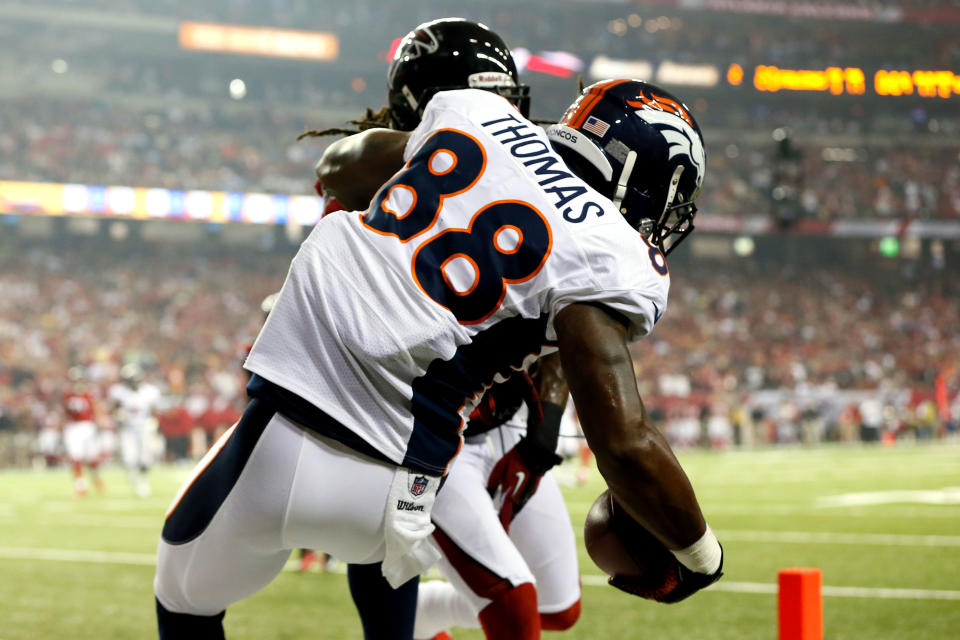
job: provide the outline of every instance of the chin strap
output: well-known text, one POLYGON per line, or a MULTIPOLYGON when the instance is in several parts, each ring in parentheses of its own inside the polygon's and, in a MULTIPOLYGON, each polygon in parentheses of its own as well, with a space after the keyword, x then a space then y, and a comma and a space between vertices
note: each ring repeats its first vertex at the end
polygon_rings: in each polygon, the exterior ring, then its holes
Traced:
POLYGON ((417 114, 419 105, 417 100, 407 85, 406 84, 401 87, 401 92, 404 97, 409 105, 416 114, 417 114))
POLYGON ((678 165, 675 169, 668 188, 667 198, 666 199, 663 210, 660 215, 661 219, 675 198, 681 176, 684 170, 684 165, 678 165))
POLYGON ((630 149, 624 162, 623 168, 618 179, 616 189, 612 201, 615 207, 619 209, 627 193, 627 187, 637 156, 636 151, 630 149))
POLYGON ((670 181, 664 207, 659 216, 657 222, 650 218, 643 218, 638 226, 639 232, 653 242, 667 254, 662 245, 664 239, 662 236, 663 226, 667 223, 665 216, 675 197, 684 168, 682 165, 678 165, 674 171, 670 181), (650 238, 656 232, 657 237, 650 238))

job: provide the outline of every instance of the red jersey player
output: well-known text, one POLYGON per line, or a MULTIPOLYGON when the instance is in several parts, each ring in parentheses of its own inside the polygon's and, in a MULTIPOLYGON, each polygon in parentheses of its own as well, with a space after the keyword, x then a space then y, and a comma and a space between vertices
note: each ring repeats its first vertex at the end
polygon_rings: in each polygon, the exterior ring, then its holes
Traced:
POLYGON ((103 490, 103 484, 99 472, 98 428, 95 421, 96 409, 94 398, 87 385, 85 372, 82 367, 74 367, 69 370, 70 385, 62 395, 63 408, 65 419, 63 430, 64 446, 74 474, 74 491, 79 496, 85 495, 88 489, 88 483, 83 474, 84 464, 88 467, 92 481, 98 490, 103 490))

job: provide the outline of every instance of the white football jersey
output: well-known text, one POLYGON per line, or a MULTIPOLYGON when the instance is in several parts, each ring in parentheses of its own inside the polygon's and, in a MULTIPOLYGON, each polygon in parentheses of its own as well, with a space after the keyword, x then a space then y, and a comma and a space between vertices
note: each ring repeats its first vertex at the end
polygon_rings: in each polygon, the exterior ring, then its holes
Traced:
POLYGON ((459 448, 463 420, 484 388, 556 348, 553 321, 558 312, 573 302, 596 302, 620 313, 629 323, 631 341, 648 333, 666 308, 669 277, 663 256, 628 225, 615 207, 572 173, 552 149, 543 130, 522 117, 510 103, 494 93, 470 89, 438 93, 430 102, 420 125, 412 134, 405 150, 406 166, 381 188, 366 211, 340 213, 322 218, 293 259, 284 287, 246 362, 246 369, 311 403, 397 464, 433 473, 444 473, 459 448))
POLYGON ((112 401, 116 404, 119 427, 135 429, 142 428, 152 416, 160 402, 162 394, 158 388, 152 384, 140 383, 136 390, 124 384, 115 384, 110 388, 109 395, 112 401))

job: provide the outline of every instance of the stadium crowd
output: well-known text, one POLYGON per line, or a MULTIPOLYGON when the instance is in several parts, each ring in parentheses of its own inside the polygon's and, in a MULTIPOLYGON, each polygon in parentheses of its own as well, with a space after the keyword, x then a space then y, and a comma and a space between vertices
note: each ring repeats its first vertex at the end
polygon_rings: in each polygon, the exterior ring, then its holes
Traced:
MULTIPOLYGON (((852 273, 822 268, 794 271, 684 262, 674 269, 670 308, 652 335, 635 346, 639 383, 649 407, 679 445, 702 442, 701 427, 715 443, 872 438, 860 431, 869 416, 881 415, 878 431, 934 436, 955 428, 960 420, 960 369, 960 337, 946 328, 960 326, 960 292, 948 280, 906 281, 891 271, 877 287, 876 273, 852 273), (819 425, 804 437, 808 423, 819 425)), ((223 252, 165 248, 111 246, 109 253, 94 245, 16 247, 5 244, 0 259, 0 431, 34 434, 63 423, 59 397, 69 388, 69 369, 82 366, 93 387, 103 392, 117 380, 122 364, 139 363, 164 394, 159 430, 168 438, 168 454, 175 457, 201 452, 206 441, 190 449, 187 440, 198 425, 209 435, 230 425, 245 400, 241 358, 261 325, 260 300, 281 284, 289 256, 278 253, 231 256, 223 252)))
MULTIPOLYGON (((312 194, 312 166, 330 139, 295 140, 306 129, 342 125, 342 114, 382 105, 385 56, 391 39, 416 21, 404 5, 365 0, 330 5, 324 12, 309 0, 222 0, 185 6, 170 0, 90 0, 67 8, 116 14, 109 28, 78 28, 68 12, 48 23, 35 17, 0 22, 0 73, 14 90, 0 98, 0 180, 312 194), (179 50, 172 37, 179 19, 336 31, 341 37, 341 58, 331 65, 200 54, 179 50), (235 72, 247 79, 243 94, 231 100, 226 89, 235 72), (143 15, 167 19, 146 30, 143 15)), ((960 326, 958 291, 890 276, 879 289, 873 273, 805 272, 797 279, 778 272, 714 270, 694 265, 678 269, 667 320, 637 351, 646 396, 678 443, 700 441, 700 426, 742 441, 810 438, 803 425, 817 424, 816 439, 864 437, 856 428, 868 423, 932 434, 957 425, 960 406, 928 397, 937 386, 957 391, 958 338, 937 327, 960 326)), ((121 257, 78 246, 21 248, 0 243, 0 430, 30 433, 62 421, 57 402, 72 367, 82 367, 101 392, 116 381, 122 363, 138 362, 165 393, 165 431, 177 438, 201 422, 211 432, 223 426, 245 395, 237 360, 260 326, 259 301, 281 283, 288 256, 259 254, 239 259, 215 253, 199 258, 180 248, 180 262, 140 246, 121 257)), ((702 215, 743 216, 771 214, 785 163, 795 166, 792 220, 900 219, 960 219, 960 120, 938 99, 910 103, 845 97, 810 108, 815 96, 759 95, 745 86, 736 91, 684 88, 706 133, 709 168, 699 205, 702 215), (788 162, 767 131, 789 127, 794 147, 788 162)), ((921 37, 897 38, 901 23, 778 18, 709 11, 708 19, 668 2, 608 3, 568 1, 558 13, 547 3, 454 3, 437 0, 417 8, 431 15, 457 14, 490 22, 512 45, 543 53, 565 48, 588 62, 596 55, 656 61, 765 64, 808 69, 837 64, 926 69, 960 66, 960 32, 950 23, 909 24, 921 37)), ((574 95, 577 81, 527 74, 534 89, 533 115, 555 118, 574 95)), ((65 7, 60 0, 19 0, 17 15, 65 7)), ((850 2, 873 7, 940 8, 943 2, 850 2)))
POLYGON ((108 102, 60 102, 26 99, 0 109, 0 179, 177 188, 294 193, 312 193, 311 166, 320 153, 316 142, 296 142, 296 136, 304 130, 306 124, 292 117, 264 110, 225 113, 217 110, 190 111, 174 107, 143 110, 108 102))
POLYGON ((960 292, 949 279, 905 279, 899 272, 876 264, 864 271, 822 267, 767 269, 754 266, 733 268, 689 263, 673 270, 670 308, 649 339, 638 342, 634 350, 642 389, 675 439, 691 444, 700 441, 699 425, 713 426, 717 441, 734 439, 733 426, 741 427, 740 442, 875 438, 885 432, 926 437, 957 429, 960 422, 960 368, 960 337, 948 327, 960 326, 960 292), (803 433, 815 422, 815 433, 803 433))
MULTIPOLYGON (((571 1, 563 3, 563 11, 550 11, 550 20, 544 20, 544 11, 555 7, 550 2, 522 3, 496 2, 479 4, 465 1, 436 0, 417 4, 421 17, 456 15, 490 24, 511 46, 550 51, 564 49, 582 57, 602 55, 627 58, 670 59, 675 61, 801 65, 806 68, 836 64, 909 64, 913 61, 950 67, 960 61, 960 35, 931 16, 926 20, 913 20, 910 28, 923 34, 911 39, 889 37, 882 48, 871 46, 877 36, 896 35, 902 24, 890 18, 875 20, 790 20, 739 11, 688 11, 661 1, 651 6, 571 1)), ((318 10, 316 3, 305 0, 274 0, 265 3, 236 0, 196 3, 186 13, 181 3, 171 1, 147 2, 143 0, 97 0, 83 3, 83 8, 129 15, 145 15, 184 20, 206 20, 214 22, 324 30, 338 33, 348 48, 355 37, 388 43, 419 20, 411 20, 409 7, 370 0, 339 3, 318 10)), ((62 7, 62 2, 30 0, 29 5, 62 7)), ((881 3, 869 3, 876 9, 881 3)))
MULTIPOLYGON (((277 193, 311 193, 311 166, 330 138, 296 141, 296 136, 311 125, 304 118, 263 109, 233 111, 220 109, 186 110, 175 106, 145 110, 115 103, 70 101, 56 102, 27 99, 7 103, 0 113, 0 179, 277 193)), ((859 146, 846 148, 842 160, 830 155, 833 149, 799 137, 803 180, 798 198, 804 217, 820 220, 855 218, 960 218, 960 147, 898 147, 859 146)), ((709 148, 707 177, 700 206, 703 211, 733 216, 767 214, 775 181, 776 145, 770 142, 718 142, 709 148)))
MULTIPOLYGON (((859 218, 901 219, 960 219, 960 149, 922 149, 860 147, 837 149, 801 143, 799 147, 801 171, 797 197, 798 217, 817 220, 829 220, 859 218)), ((731 216, 769 212, 777 180, 777 151, 772 143, 766 146, 731 144, 716 150, 708 159, 709 166, 702 199, 698 205, 704 211, 731 216)))
MULTIPOLYGON (((81 249, 68 245, 55 250, 48 247, 22 252, 6 245, 0 258, 0 429, 34 432, 61 427, 64 420, 60 398, 69 390, 77 370, 105 406, 107 390, 119 381, 122 365, 135 362, 147 372, 147 381, 159 387, 164 395, 159 429, 167 438, 179 441, 171 448, 180 455, 186 454, 186 441, 198 424, 209 436, 231 424, 246 402, 241 362, 262 321, 261 300, 281 285, 290 256, 196 257, 185 249, 178 255, 168 246, 163 252, 137 251, 122 255, 122 247, 111 247, 109 258, 96 248, 81 249)), ((109 407, 104 406, 106 422, 100 426, 109 427, 109 407)))

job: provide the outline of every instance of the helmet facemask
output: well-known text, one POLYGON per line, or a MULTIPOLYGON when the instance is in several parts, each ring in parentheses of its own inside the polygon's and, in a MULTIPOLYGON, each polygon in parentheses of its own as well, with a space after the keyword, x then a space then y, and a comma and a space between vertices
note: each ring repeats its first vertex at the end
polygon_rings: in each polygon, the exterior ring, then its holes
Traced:
POLYGON ((643 191, 635 187, 629 187, 630 197, 626 198, 627 203, 614 197, 613 201, 630 224, 666 256, 682 242, 694 229, 694 220, 697 210, 697 206, 680 191, 684 169, 684 165, 676 165, 662 200, 649 194, 653 188, 643 191), (661 212, 653 211, 660 201, 665 203, 661 212))

